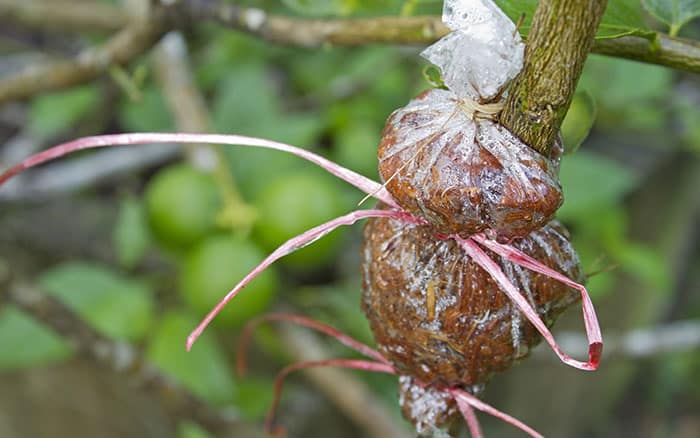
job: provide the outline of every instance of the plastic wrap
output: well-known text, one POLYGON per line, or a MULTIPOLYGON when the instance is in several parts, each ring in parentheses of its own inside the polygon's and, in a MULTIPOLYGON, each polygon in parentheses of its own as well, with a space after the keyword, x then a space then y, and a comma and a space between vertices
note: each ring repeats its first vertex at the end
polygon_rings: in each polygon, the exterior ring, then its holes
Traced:
POLYGON ((419 436, 435 436, 431 433, 436 429, 448 425, 460 415, 456 402, 451 394, 435 388, 419 386, 413 379, 407 376, 399 376, 399 403, 404 417, 414 425, 419 436))
MULTIPOLYGON (((413 377, 427 384, 439 387, 462 387, 484 383, 496 372, 503 371, 528 353, 530 348, 541 340, 538 333, 503 292, 493 278, 470 258, 465 257, 456 240, 438 238, 428 227, 413 225, 391 218, 370 219, 365 229, 365 242, 363 250, 363 310, 368 318, 380 352, 394 364, 399 373, 413 377)), ((578 299, 578 292, 548 277, 528 270, 493 255, 509 279, 533 306, 548 327, 557 316, 578 299)), ((551 268, 575 280, 583 281, 578 256, 568 240, 568 234, 560 224, 553 222, 523 238, 514 241, 512 245, 551 268)))
MULTIPOLYGON (((482 0, 469 1, 447 0, 442 20, 454 31, 424 51, 423 55, 439 67, 448 90, 434 89, 426 92, 393 113, 386 122, 378 153, 380 174, 387 189, 402 207, 431 223, 439 233, 466 236, 486 230, 503 241, 524 236, 550 221, 563 200, 558 179, 558 157, 543 157, 494 121, 492 102, 500 99, 504 87, 522 68, 523 46, 513 23, 490 1, 482 0)), ((554 147, 556 155, 561 147, 554 147)))
POLYGON ((524 52, 524 46, 514 24, 491 0, 445 0, 443 10, 442 21, 452 32, 422 52, 422 56, 440 68, 444 83, 456 96, 482 102, 489 101, 498 95, 501 90, 522 68, 524 52))

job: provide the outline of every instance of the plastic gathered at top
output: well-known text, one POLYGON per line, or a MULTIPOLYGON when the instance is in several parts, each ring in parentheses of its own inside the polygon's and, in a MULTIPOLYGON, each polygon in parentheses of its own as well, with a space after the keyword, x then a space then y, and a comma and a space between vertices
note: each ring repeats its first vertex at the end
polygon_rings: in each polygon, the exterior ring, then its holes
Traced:
POLYGON ((527 235, 550 221, 563 200, 558 179, 558 146, 546 158, 533 149, 498 123, 505 87, 523 68, 524 46, 513 22, 490 0, 445 0, 442 19, 453 31, 423 52, 423 56, 440 68, 443 81, 450 90, 434 89, 426 91, 392 114, 387 121, 378 153, 380 175, 387 190, 402 208, 427 221, 439 232, 446 235, 457 234, 464 237, 483 232, 503 242, 527 235))
POLYGON ((442 21, 453 31, 423 51, 420 55, 440 68, 443 81, 448 88, 460 98, 468 98, 481 103, 489 102, 499 95, 504 86, 519 73, 523 66, 524 46, 513 22, 490 0, 445 0, 443 10, 442 21))

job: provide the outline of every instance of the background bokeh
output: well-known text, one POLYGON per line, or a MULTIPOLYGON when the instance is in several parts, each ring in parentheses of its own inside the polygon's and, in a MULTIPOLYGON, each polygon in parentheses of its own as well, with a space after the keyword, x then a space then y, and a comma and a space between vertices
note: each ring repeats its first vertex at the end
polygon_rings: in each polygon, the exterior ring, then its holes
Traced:
MULTIPOLYGON (((274 151, 227 147, 152 145, 78 154, 28 173, 0 189, 0 289, 28 287, 58 299, 105 337, 127 343, 161 372, 214 409, 222 409, 242 425, 233 436, 255 435, 272 398, 274 376, 283 366, 316 350, 331 357, 355 357, 341 346, 276 325, 260 326, 251 348, 251 370, 245 378, 235 374, 236 343, 243 321, 269 309, 291 310, 330 324, 371 345, 371 333, 359 307, 361 226, 342 229, 278 263, 242 293, 188 354, 183 347, 187 334, 221 295, 271 250, 296 233, 355 208, 364 195, 296 158, 274 151)), ((563 132, 569 150, 560 167, 566 201, 557 216, 569 227, 585 271, 591 274, 588 286, 611 346, 597 373, 581 373, 563 364, 543 345, 529 359, 493 379, 482 397, 548 436, 692 437, 700 431, 700 220, 700 76, 667 68, 593 55, 589 58, 563 132), (645 333, 655 339, 668 332, 691 342, 664 341, 647 351, 645 333)), ((83 135, 118 132, 195 130, 258 136, 305 147, 377 180, 376 149, 386 116, 430 85, 418 48, 379 46, 303 49, 274 45, 210 23, 192 23, 182 34, 171 34, 152 52, 90 83, 0 106, 0 169, 35 151, 83 135), (193 80, 178 82, 180 72, 193 80)), ((141 387, 128 384, 127 371, 100 366, 38 320, 5 301, 0 304, 0 437, 164 436, 203 437, 209 432, 182 416, 174 416, 141 387)), ((366 424, 339 402, 350 385, 365 385, 386 418, 408 431, 397 407, 396 377, 352 372, 349 379, 331 381, 300 374, 287 381, 278 418, 292 437, 370 436, 366 424)), ((0 74, 9 74, 40 59, 67 56, 107 38, 102 32, 29 27, 0 14, 0 74)), ((440 14, 441 2, 425 0, 273 0, 242 2, 281 14, 307 16, 344 16, 440 14)), ((554 328, 572 349, 578 348, 583 330, 579 309, 570 309, 554 328)), ((520 431, 481 414, 486 436, 522 436, 520 431)), ((689 39, 700 39, 697 20, 673 31, 689 39)), ((667 25, 635 6, 647 27, 666 31, 667 25)))

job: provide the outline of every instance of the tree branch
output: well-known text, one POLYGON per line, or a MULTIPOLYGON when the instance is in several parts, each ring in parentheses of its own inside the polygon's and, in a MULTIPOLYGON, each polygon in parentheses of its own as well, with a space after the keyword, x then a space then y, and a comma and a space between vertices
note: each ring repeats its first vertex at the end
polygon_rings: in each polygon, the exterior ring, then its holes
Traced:
POLYGON ((148 20, 135 21, 118 33, 102 46, 87 49, 80 53, 73 60, 63 60, 30 66, 23 71, 0 80, 0 104, 9 101, 28 97, 37 93, 59 89, 91 81, 106 72, 111 66, 125 64, 151 48, 165 31, 165 20, 162 14, 156 14, 148 20))
MULTIPOLYGON (((340 46, 361 46, 371 44, 393 44, 424 45, 431 44, 451 31, 441 21, 440 16, 396 17, 379 17, 355 19, 335 19, 313 20, 271 15, 260 9, 240 7, 214 0, 181 0, 181 15, 195 19, 210 20, 239 31, 279 44, 315 48, 331 45, 340 46)), ((595 40, 591 52, 676 68, 700 73, 700 42, 672 37, 657 33, 658 47, 648 39, 630 36, 613 39, 595 40)))
MULTIPOLYGON (((113 64, 125 64, 151 48, 166 31, 202 20, 214 21, 232 29, 278 44, 314 48, 330 45, 341 46, 361 46, 371 44, 387 44, 426 45, 432 43, 449 32, 437 16, 409 17, 382 17, 355 19, 335 19, 311 20, 271 15, 260 9, 241 7, 215 0, 181 0, 170 6, 157 5, 152 8, 153 12, 148 22, 128 24, 128 17, 118 8, 101 5, 99 10, 93 10, 94 5, 81 3, 77 7, 72 0, 61 0, 61 14, 52 12, 56 6, 52 1, 31 0, 28 7, 25 0, 0 0, 0 15, 26 25, 59 28, 64 29, 72 23, 83 28, 90 28, 88 21, 99 16, 99 24, 95 20, 95 29, 107 30, 127 26, 105 45, 87 50, 72 60, 64 60, 33 67, 13 75, 0 79, 0 104, 13 100, 25 98, 41 92, 58 89, 87 82, 101 75, 113 64)), ((592 52, 700 73, 700 43, 657 33, 656 42, 634 36, 594 41, 592 52)))
MULTIPOLYGON (((640 358, 657 357, 661 355, 697 350, 700 346, 700 320, 684 320, 648 328, 639 328, 622 333, 606 333, 606 343, 604 356, 608 357, 615 356, 624 357, 632 359, 640 358)), ((575 354, 585 355, 588 350, 588 344, 585 336, 575 333, 564 332, 557 335, 562 348, 575 354)), ((547 349, 536 349, 533 353, 538 358, 556 359, 547 349)))
POLYGON ((87 31, 115 31, 121 29, 126 23, 128 18, 123 10, 105 3, 93 2, 88 4, 74 0, 0 0, 0 16, 3 20, 21 24, 32 27, 40 27, 74 32, 87 31))
POLYGON ((655 43, 645 38, 630 36, 614 39, 595 40, 592 52, 600 54, 654 64, 693 72, 700 73, 700 42, 672 37, 657 32, 655 43))
POLYGON ((388 44, 413 44, 422 45, 432 43, 450 31, 437 16, 421 17, 377 17, 365 19, 304 19, 271 15, 260 9, 254 8, 246 8, 227 3, 204 0, 184 0, 179 5, 183 15, 196 19, 212 20, 230 28, 257 36, 273 43, 311 48, 321 47, 326 45, 347 46, 358 46, 381 43, 388 44))
POLYGON ((556 0, 541 0, 536 9, 526 46, 524 67, 518 76, 512 82, 501 117, 501 123, 524 142, 544 155, 549 155, 550 149, 558 135, 559 129, 568 109, 586 58, 594 40, 594 36, 604 12, 607 0, 576 1, 556 0))

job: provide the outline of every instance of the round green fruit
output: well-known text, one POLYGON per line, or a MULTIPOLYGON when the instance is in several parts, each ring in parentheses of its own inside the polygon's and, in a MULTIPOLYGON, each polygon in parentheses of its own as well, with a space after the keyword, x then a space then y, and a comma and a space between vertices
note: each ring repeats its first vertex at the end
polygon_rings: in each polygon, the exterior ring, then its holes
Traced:
MULTIPOLYGON (((206 239, 192 249, 185 258, 181 269, 179 289, 183 299, 189 306, 202 315, 207 313, 251 270, 264 259, 265 254, 251 242, 226 235, 215 235, 206 239)), ((240 326, 251 318, 267 309, 274 298, 277 288, 277 278, 272 268, 268 268, 244 288, 222 311, 213 321, 219 325, 240 326)))
POLYGON ((214 229, 216 215, 222 207, 222 200, 214 177, 210 174, 186 165, 173 165, 162 170, 154 176, 146 188, 145 193, 146 209, 150 227, 154 235, 160 243, 167 247, 174 248, 186 248, 200 240, 214 229))
MULTIPOLYGON (((262 191, 255 203, 258 213, 258 220, 255 225, 256 239, 270 252, 289 239, 344 213, 342 200, 345 195, 332 179, 313 173, 293 173, 284 176, 274 181, 262 191)), ((341 233, 336 231, 283 258, 281 262, 296 269, 308 271, 327 264, 341 244, 341 233)))

